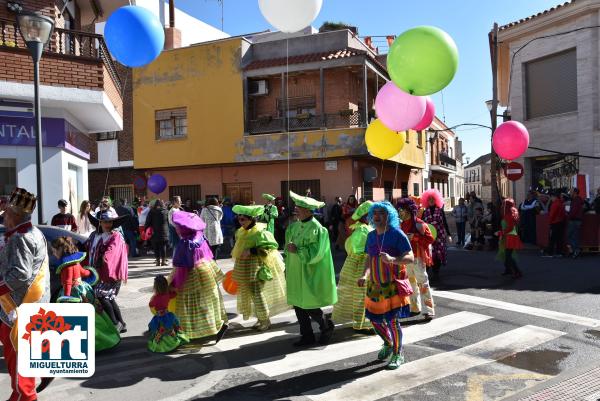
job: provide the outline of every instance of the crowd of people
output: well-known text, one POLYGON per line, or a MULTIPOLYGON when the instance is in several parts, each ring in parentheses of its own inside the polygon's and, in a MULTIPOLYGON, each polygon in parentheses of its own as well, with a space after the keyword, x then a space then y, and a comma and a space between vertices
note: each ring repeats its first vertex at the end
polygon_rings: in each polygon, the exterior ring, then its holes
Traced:
MULTIPOLYGON (((0 337, 12 382, 13 395, 32 399, 51 382, 47 377, 36 388, 34 379, 20 377, 16 369, 16 352, 14 345, 16 309, 21 303, 40 302, 92 303, 96 310, 96 351, 116 347, 127 328, 117 300, 121 288, 128 278, 128 257, 135 257, 147 242, 151 244, 158 266, 171 266, 169 274, 154 276, 154 293, 149 304, 153 314, 149 324, 148 349, 153 352, 169 352, 192 340, 212 338, 218 343, 230 329, 220 288, 225 276, 218 264, 218 256, 224 243, 229 246, 234 265, 230 279, 237 284, 237 310, 244 320, 256 318, 255 330, 262 332, 270 330, 272 316, 294 309, 301 334, 294 344, 297 348, 330 343, 336 323, 350 323, 354 330, 377 334, 383 342, 377 359, 387 362, 387 369, 395 369, 403 363, 401 323, 404 319, 419 316, 428 321, 435 317, 435 305, 429 279, 436 280, 447 261, 447 244, 452 242, 442 195, 435 189, 425 191, 420 198, 404 197, 396 203, 367 201, 350 196, 345 203, 338 197, 330 208, 323 201, 289 192, 293 212, 284 206, 283 199, 263 193, 264 205, 233 205, 227 200, 209 199, 201 210, 190 210, 176 196, 169 205, 160 200, 149 202, 135 200, 132 208, 124 198, 114 203, 107 196, 94 205, 83 201, 76 216, 67 213, 68 202, 60 199, 52 224, 87 237, 83 244, 77 244, 68 236, 62 236, 48 246, 41 232, 31 224, 31 216, 36 206, 36 196, 23 189, 16 189, 3 205, 2 219, 6 229, 4 245, 0 245, 0 337), (333 256, 342 245, 346 258, 336 284, 333 256), (57 277, 60 287, 58 294, 51 294, 50 275, 57 277), (49 253, 59 260, 58 269, 49 270, 49 253), (322 308, 334 304, 332 316, 325 315, 322 308), (320 327, 319 338, 314 334, 311 320, 320 327)), ((531 213, 548 213, 551 227, 549 254, 563 252, 562 237, 567 231, 572 257, 580 251, 576 234, 587 206, 574 188, 569 199, 553 191, 548 200, 532 192, 518 208, 513 199, 504 199, 497 216, 491 204, 483 211, 483 202, 472 193, 451 211, 456 223, 457 246, 484 243, 490 230, 498 245, 498 254, 505 266, 504 274, 519 279, 522 275, 514 255, 533 235, 531 213), (467 221, 471 231, 469 241, 466 234, 467 221)))

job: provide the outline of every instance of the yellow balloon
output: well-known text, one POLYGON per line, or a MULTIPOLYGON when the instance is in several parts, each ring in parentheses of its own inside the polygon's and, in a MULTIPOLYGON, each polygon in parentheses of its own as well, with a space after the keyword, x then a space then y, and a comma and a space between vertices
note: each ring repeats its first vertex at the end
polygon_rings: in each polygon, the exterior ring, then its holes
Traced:
POLYGON ((388 129, 378 118, 367 127, 365 136, 365 140, 369 153, 374 156, 385 160, 393 157, 400 153, 404 146, 406 141, 406 132, 398 132, 388 129))

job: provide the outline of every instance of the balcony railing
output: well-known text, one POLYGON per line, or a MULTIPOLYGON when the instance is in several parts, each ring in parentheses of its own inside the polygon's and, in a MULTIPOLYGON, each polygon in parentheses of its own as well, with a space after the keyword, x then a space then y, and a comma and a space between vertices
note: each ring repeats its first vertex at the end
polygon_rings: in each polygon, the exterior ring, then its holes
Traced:
POLYGON ((362 113, 357 111, 351 114, 343 114, 339 113, 335 114, 313 115, 301 115, 287 118, 266 116, 248 122, 247 132, 251 135, 258 134, 262 134, 279 132, 308 131, 323 129, 352 128, 366 127, 366 121, 362 113))
MULTIPOLYGON (((116 65, 109 53, 106 44, 102 35, 78 31, 55 28, 52 36, 45 50, 45 53, 101 62, 105 65, 120 94, 121 92, 121 81, 117 72, 116 65)), ((9 20, 0 18, 0 49, 28 49, 21 36, 17 23, 13 20, 9 20)))

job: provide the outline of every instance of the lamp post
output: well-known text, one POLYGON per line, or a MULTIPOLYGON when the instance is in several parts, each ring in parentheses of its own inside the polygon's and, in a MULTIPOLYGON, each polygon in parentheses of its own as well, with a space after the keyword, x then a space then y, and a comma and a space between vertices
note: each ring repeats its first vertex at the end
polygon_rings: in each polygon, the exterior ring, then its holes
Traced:
POLYGON ((32 56, 34 71, 34 113, 35 117, 36 155, 37 194, 38 202, 38 224, 44 224, 43 215, 42 173, 42 149, 43 143, 41 121, 41 110, 39 91, 39 64, 43 50, 51 35, 54 26, 54 22, 51 18, 35 13, 21 13, 17 15, 17 24, 22 37, 26 44, 32 56))

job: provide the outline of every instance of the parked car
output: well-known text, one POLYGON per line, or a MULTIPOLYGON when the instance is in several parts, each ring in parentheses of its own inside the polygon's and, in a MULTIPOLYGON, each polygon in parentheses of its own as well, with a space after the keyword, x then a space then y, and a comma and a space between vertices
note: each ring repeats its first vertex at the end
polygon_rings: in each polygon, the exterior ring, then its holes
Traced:
MULTIPOLYGON (((57 227, 44 225, 40 225, 36 227, 42 232, 48 243, 49 257, 49 264, 51 276, 50 283, 51 281, 51 299, 53 302, 57 299, 59 291, 61 287, 60 278, 57 274, 54 274, 60 262, 54 257, 50 251, 50 245, 56 238, 64 236, 71 237, 80 250, 81 251, 85 250, 84 245, 87 239, 85 236, 57 227)), ((6 230, 4 226, 0 224, 0 239, 3 239, 3 236, 6 230)))

